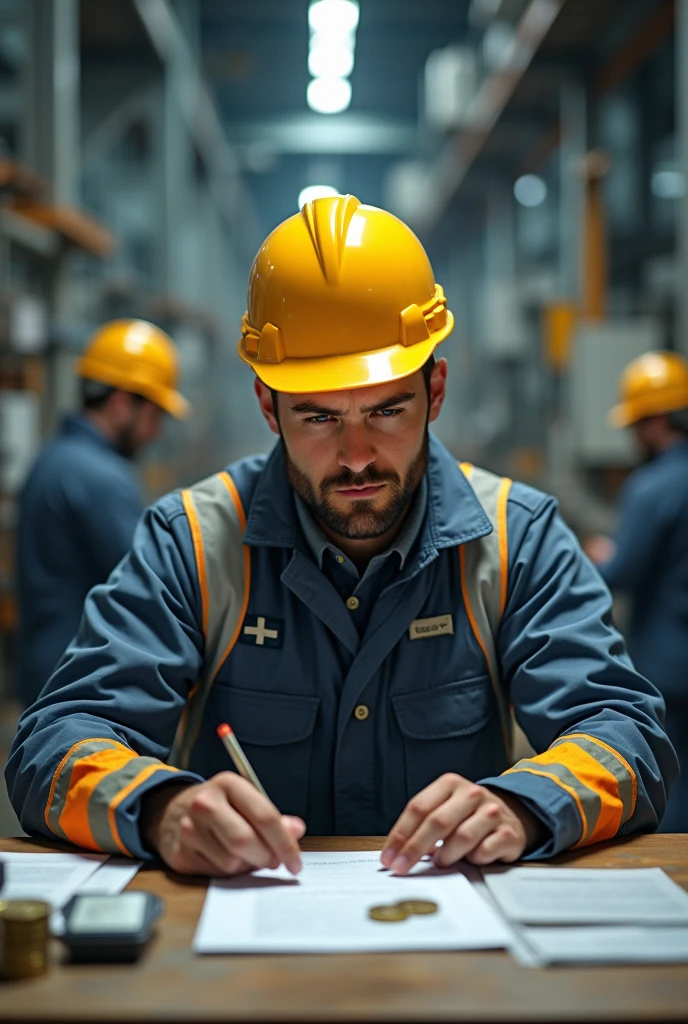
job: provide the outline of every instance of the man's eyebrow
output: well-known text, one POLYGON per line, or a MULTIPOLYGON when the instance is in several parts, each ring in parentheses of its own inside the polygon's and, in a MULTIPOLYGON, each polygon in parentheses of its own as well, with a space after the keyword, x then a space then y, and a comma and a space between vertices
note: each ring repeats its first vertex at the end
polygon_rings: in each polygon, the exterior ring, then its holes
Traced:
MULTIPOLYGON (((360 412, 365 413, 372 413, 412 401, 417 397, 415 392, 400 392, 385 399, 373 405, 361 407, 360 412)), ((344 410, 323 406, 308 400, 289 407, 290 411, 299 414, 340 416, 344 414, 344 410)))
POLYGON ((306 413, 318 415, 327 415, 338 416, 343 414, 343 410, 319 405, 310 401, 305 401, 289 407, 291 412, 300 413, 306 413))
POLYGON ((415 399, 417 396, 416 392, 400 392, 385 399, 371 406, 364 406, 359 410, 363 413, 367 413, 381 411, 385 409, 407 403, 415 399))

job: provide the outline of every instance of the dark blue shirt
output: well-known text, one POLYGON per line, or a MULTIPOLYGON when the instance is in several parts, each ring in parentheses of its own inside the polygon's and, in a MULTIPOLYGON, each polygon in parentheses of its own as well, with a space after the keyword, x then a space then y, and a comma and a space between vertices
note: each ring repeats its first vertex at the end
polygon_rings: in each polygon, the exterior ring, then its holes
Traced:
POLYGON ((622 494, 615 556, 599 568, 610 588, 626 591, 633 601, 628 640, 629 650, 639 671, 667 694, 688 694, 688 440, 675 444, 656 459, 635 471, 629 479, 622 494))
POLYGON ((104 582, 131 545, 135 527, 143 508, 140 490, 132 466, 85 417, 74 415, 66 416, 59 433, 39 455, 29 475, 20 498, 16 570, 20 621, 17 652, 16 692, 24 703, 32 703, 78 628, 86 595, 94 585, 104 582))

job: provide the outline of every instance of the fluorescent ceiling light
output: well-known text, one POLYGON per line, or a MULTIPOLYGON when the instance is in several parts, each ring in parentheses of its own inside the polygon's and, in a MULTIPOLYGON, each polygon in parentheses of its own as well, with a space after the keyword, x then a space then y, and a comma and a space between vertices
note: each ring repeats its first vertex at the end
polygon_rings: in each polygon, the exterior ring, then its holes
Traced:
POLYGON ((325 77, 346 78, 351 74, 354 66, 354 54, 352 46, 340 41, 316 35, 311 42, 308 63, 309 72, 315 78, 325 77))
POLYGON ((298 207, 300 211, 305 204, 318 198, 331 197, 339 194, 337 189, 328 185, 309 185, 301 190, 298 197, 298 207))
POLYGON ((528 174, 520 177, 514 184, 514 193, 515 197, 520 204, 527 207, 536 207, 542 204, 545 200, 547 196, 547 186, 544 180, 536 175, 528 174))
POLYGON ((683 198, 686 194, 686 181, 682 172, 676 169, 658 169, 652 174, 651 183, 651 190, 654 196, 663 199, 678 199, 683 198))
MULTIPOLYGON (((317 112, 325 114, 333 114, 346 110, 350 103, 352 91, 350 82, 344 78, 314 78, 309 83, 307 89, 307 101, 310 108, 317 112)), ((321 3, 327 0, 320 0, 321 3)))
POLYGON ((341 36, 355 31, 359 20, 359 4, 353 0, 318 0, 310 5, 308 15, 310 28, 313 32, 341 36))

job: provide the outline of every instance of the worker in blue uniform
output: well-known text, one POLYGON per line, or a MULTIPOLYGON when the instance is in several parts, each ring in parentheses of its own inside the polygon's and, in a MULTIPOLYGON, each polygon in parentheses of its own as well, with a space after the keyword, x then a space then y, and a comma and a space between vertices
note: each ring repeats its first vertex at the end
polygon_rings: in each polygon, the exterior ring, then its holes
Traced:
POLYGON ((681 767, 681 776, 672 793, 660 828, 668 832, 688 832, 688 361, 673 352, 649 352, 634 360, 625 370, 620 382, 621 400, 610 413, 613 426, 630 428, 644 463, 631 474, 622 493, 617 533, 614 539, 592 536, 585 545, 609 587, 627 594, 631 600, 628 646, 637 668, 660 689, 666 704, 666 730, 676 749, 681 767))
POLYGON ((186 415, 186 402, 176 391, 178 360, 173 342, 159 328, 139 320, 120 320, 105 324, 92 337, 76 369, 81 381, 81 413, 66 415, 57 436, 43 448, 29 474, 20 497, 16 565, 19 623, 15 680, 17 697, 25 706, 33 702, 77 630, 86 596, 92 587, 104 581, 129 548, 144 504, 131 461, 142 448, 158 437, 165 411, 175 416, 186 415))
POLYGON ((298 841, 306 829, 315 834, 387 834, 381 862, 403 874, 428 852, 443 866, 465 857, 478 864, 549 856, 567 848, 657 828, 676 769, 675 755, 662 727, 663 704, 656 688, 636 672, 610 619, 610 593, 545 494, 456 461, 429 432, 446 396, 447 364, 434 351, 453 329, 453 319, 420 242, 400 220, 349 195, 310 202, 268 236, 254 261, 238 353, 256 372, 255 389, 262 413, 279 440, 269 456, 247 459, 153 505, 139 525, 131 552, 88 598, 80 631, 37 701, 22 717, 6 768, 9 795, 25 829, 94 849, 162 859, 176 871, 230 874, 282 863, 295 874, 301 867, 298 841), (233 771, 215 729, 228 721, 268 795, 233 771), (536 752, 514 764, 511 754, 511 707, 536 752))

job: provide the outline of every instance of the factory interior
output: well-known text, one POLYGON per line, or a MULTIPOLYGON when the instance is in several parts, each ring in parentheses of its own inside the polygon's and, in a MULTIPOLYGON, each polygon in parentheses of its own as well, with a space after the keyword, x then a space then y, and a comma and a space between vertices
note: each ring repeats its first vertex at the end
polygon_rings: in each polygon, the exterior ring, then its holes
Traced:
MULTIPOLYGON (((551 493, 578 539, 615 532, 620 490, 639 461, 628 433, 608 425, 623 368, 647 350, 688 353, 688 4, 680 0, 362 0, 345 15, 339 48, 318 47, 317 5, 296 0, 0 0, 0 763, 7 755, 21 707, 16 688, 17 579, 15 557, 19 496, 36 455, 80 399, 75 364, 100 324, 135 317, 163 328, 178 348, 182 391, 193 409, 188 420, 167 419, 162 433, 135 463, 147 503, 202 478, 245 456, 270 450, 274 440, 254 399, 252 370, 237 355, 250 265, 264 237, 313 197, 348 193, 405 221, 422 241, 456 322, 437 355, 448 359, 448 398, 433 430, 453 456, 551 493)), ((0 835, 21 834, 0 783, 0 835)), ((628 613, 619 593, 615 613, 622 630, 628 613)))

